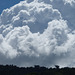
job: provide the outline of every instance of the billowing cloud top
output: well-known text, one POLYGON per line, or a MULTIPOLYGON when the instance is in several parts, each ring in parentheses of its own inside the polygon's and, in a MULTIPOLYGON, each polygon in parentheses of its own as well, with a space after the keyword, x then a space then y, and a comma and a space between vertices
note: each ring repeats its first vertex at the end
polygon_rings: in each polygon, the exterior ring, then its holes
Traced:
POLYGON ((69 3, 71 5, 73 5, 75 2, 75 0, 62 0, 66 3, 64 4, 69 3))
MULTIPOLYGON (((60 65, 61 66, 74 66, 75 60, 74 61, 75 45, 75 30, 71 27, 71 23, 69 22, 67 17, 65 16, 64 15, 65 11, 61 11, 61 10, 58 6, 55 8, 54 0, 47 0, 49 1, 43 0, 36 0, 30 1, 32 0, 26 0, 28 1, 23 1, 19 3, 8 9, 3 10, 2 14, 0 16, 0 59, 1 59, 0 63, 5 64, 14 64, 20 66, 29 66, 37 64, 45 66, 52 66, 56 64, 60 65), (60 9, 55 9, 58 8, 60 9)), ((71 4, 75 2, 74 0, 55 0, 57 3, 61 2, 61 6, 62 5, 64 4, 63 8, 64 8, 68 5, 67 4, 65 5, 66 2, 71 4)), ((72 8, 73 9, 74 7, 69 5, 70 9, 72 8)), ((75 21, 72 19, 71 22, 73 22, 72 27, 74 23, 73 21, 75 21)), ((66 16, 68 16, 71 18, 69 15, 66 16)), ((71 14, 70 12, 69 14, 71 14)))

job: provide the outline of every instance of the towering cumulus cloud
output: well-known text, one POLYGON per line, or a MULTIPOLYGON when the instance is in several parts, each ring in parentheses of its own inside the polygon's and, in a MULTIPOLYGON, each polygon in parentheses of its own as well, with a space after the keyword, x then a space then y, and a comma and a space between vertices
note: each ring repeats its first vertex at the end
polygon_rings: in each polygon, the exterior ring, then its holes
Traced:
POLYGON ((60 65, 61 66, 75 66, 74 64, 75 62, 74 58, 75 48, 75 31, 70 28, 67 20, 64 20, 62 13, 57 9, 53 8, 53 6, 51 2, 53 2, 53 0, 48 0, 48 2, 45 0, 44 1, 40 0, 27 0, 19 3, 8 9, 3 10, 2 14, 0 16, 0 64, 14 64, 20 66, 32 66, 36 64, 46 66, 52 66, 56 64, 60 65))

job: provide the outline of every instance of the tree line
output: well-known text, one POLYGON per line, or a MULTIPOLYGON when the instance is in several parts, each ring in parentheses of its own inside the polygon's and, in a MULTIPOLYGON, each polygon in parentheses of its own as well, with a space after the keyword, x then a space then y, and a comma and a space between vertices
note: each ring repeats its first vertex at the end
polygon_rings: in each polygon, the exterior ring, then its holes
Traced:
POLYGON ((33 67, 19 67, 12 65, 0 65, 0 75, 75 75, 75 68, 63 67, 65 68, 59 68, 59 66, 57 65, 55 65, 55 68, 50 67, 52 68, 42 67, 38 66, 40 65, 36 65, 33 67))

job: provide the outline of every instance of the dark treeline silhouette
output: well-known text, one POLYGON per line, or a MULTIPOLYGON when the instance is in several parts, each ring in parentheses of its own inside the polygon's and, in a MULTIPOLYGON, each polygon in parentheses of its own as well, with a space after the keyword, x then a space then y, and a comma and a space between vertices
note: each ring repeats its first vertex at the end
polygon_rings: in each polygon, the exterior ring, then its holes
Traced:
POLYGON ((23 67, 19 67, 11 65, 0 65, 0 75, 75 75, 75 68, 63 67, 65 68, 59 68, 59 66, 57 65, 55 65, 55 68, 51 68, 41 67, 38 65, 33 66, 35 67, 25 67, 27 68, 23 67))

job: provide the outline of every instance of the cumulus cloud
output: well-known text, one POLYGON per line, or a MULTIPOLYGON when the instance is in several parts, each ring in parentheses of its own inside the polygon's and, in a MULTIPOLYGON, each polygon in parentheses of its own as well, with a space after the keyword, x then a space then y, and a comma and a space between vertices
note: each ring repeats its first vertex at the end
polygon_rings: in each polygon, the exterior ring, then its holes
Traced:
POLYGON ((64 20, 59 11, 59 10, 52 8, 54 7, 50 4, 47 4, 47 2, 42 2, 42 0, 38 1, 34 0, 32 1, 26 0, 28 1, 23 1, 16 5, 8 9, 3 10, 3 11, 0 17, 0 59, 4 59, 0 61, 0 63, 7 64, 15 64, 19 66, 29 66, 37 64, 45 66, 52 66, 56 64, 59 64, 61 66, 73 66, 75 62, 74 58, 75 52, 74 48, 75 44, 75 31, 72 31, 71 33, 71 28, 69 28, 68 23, 68 21, 64 20))
POLYGON ((64 4, 70 4, 72 6, 75 2, 75 0, 62 0, 66 3, 64 4))
POLYGON ((11 59, 14 57, 16 57, 17 53, 17 51, 12 48, 4 39, 2 35, 0 35, 0 54, 4 55, 8 58, 12 58, 11 59))
MULTIPOLYGON (((37 0, 40 2, 44 2, 50 4, 48 3, 55 2, 63 2, 64 4, 68 4, 72 6, 75 4, 75 0, 37 0)), ((30 0, 28 0, 28 1, 29 1, 30 0)))
POLYGON ((69 28, 70 27, 73 31, 75 28, 75 14, 74 16, 75 12, 75 5, 74 1, 70 0, 53 0, 52 2, 48 1, 50 2, 46 2, 48 0, 41 0, 43 1, 46 3, 51 4, 53 7, 54 8, 59 10, 60 11, 63 18, 63 19, 67 20, 69 28), (67 2, 69 2, 67 1, 72 2, 72 5, 68 3, 67 2), (66 2, 66 5, 65 3, 66 2))
POLYGON ((55 19, 61 19, 62 18, 60 13, 57 9, 53 9, 52 6, 53 5, 42 3, 43 2, 40 3, 36 1, 30 2, 32 3, 26 3, 28 2, 25 1, 21 2, 18 4, 14 6, 9 9, 4 10, 1 15, 1 24, 5 25, 0 29, 2 29, 3 28, 5 30, 4 28, 7 27, 5 28, 9 27, 10 29, 10 24, 14 27, 23 26, 24 25, 28 25, 29 26, 31 31, 34 32, 43 32, 45 28, 46 30, 47 26, 47 23, 52 20, 55 19), (34 25, 34 29, 33 27, 34 25))

